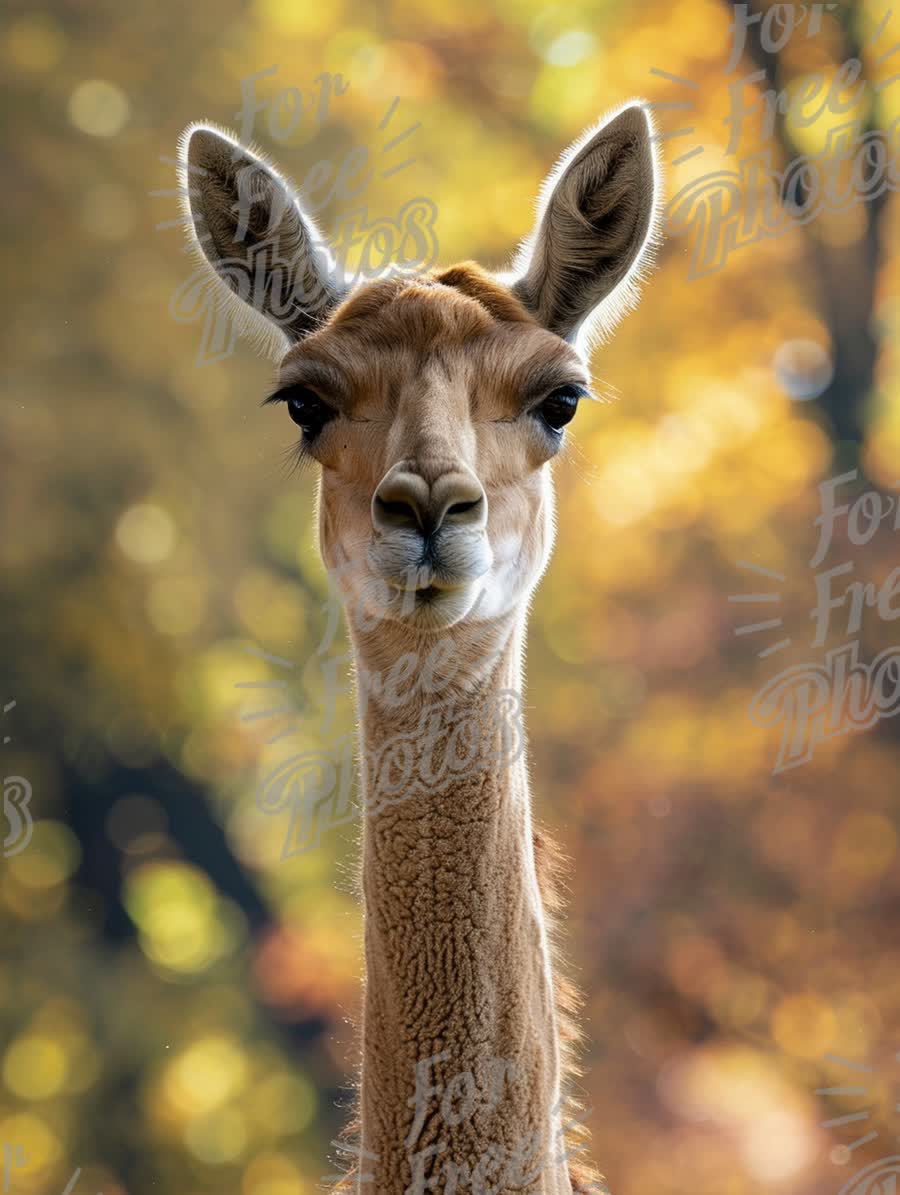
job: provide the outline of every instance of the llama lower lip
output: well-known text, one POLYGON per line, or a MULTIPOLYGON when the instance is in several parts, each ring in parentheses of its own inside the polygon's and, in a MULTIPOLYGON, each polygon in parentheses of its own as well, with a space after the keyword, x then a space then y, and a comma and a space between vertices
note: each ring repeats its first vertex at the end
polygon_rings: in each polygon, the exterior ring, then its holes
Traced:
POLYGON ((398 594, 408 599, 413 597, 417 599, 422 597, 433 598, 454 593, 465 587, 467 583, 439 578, 431 572, 425 576, 420 575, 413 583, 390 579, 388 583, 398 594))
POLYGON ((428 585, 409 590, 399 591, 403 603, 408 607, 432 604, 439 601, 443 598, 450 596, 453 591, 434 585, 428 585))
POLYGON ((469 606, 466 596, 468 587, 464 586, 449 588, 432 584, 415 589, 396 593, 395 600, 391 603, 393 616, 402 621, 409 621, 414 624, 419 624, 424 619, 427 626, 450 625, 465 614, 469 606))

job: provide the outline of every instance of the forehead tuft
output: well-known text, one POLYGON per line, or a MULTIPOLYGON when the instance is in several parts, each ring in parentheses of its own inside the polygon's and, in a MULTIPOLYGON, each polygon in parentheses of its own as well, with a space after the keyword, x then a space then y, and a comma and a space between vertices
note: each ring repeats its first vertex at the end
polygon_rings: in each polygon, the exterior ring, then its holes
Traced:
POLYGON ((486 335, 499 324, 517 323, 534 324, 534 320, 521 303, 504 287, 474 263, 463 264, 413 279, 389 279, 369 283, 343 303, 320 334, 327 336, 330 331, 351 331, 367 340, 380 342, 400 340, 421 351, 437 343, 447 345, 486 335))
POLYGON ((434 275, 436 282, 478 302, 498 321, 535 323, 534 319, 521 302, 504 286, 474 262, 465 262, 442 271, 434 275))

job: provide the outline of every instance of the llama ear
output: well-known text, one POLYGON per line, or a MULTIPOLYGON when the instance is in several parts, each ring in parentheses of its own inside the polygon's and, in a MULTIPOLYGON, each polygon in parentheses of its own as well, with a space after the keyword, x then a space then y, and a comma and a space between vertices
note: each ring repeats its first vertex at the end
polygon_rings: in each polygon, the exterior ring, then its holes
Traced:
POLYGON ((296 342, 316 327, 347 292, 313 219, 304 213, 291 187, 270 165, 223 132, 203 123, 188 126, 179 145, 179 188, 187 200, 184 211, 197 244, 210 265, 236 298, 277 327, 289 343, 296 342))
POLYGON ((626 310, 636 302, 639 278, 649 261, 656 233, 659 188, 658 169, 650 121, 644 108, 635 102, 584 134, 562 156, 542 188, 536 227, 520 250, 514 269, 513 292, 544 327, 573 342, 583 330, 590 340, 594 334, 607 334, 626 310))

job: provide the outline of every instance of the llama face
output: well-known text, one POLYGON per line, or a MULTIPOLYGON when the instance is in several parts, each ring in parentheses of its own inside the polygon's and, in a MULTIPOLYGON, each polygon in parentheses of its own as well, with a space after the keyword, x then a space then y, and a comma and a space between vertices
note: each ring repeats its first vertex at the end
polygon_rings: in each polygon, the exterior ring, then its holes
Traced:
POLYGON ((300 341, 283 360, 276 399, 301 429, 300 453, 321 465, 320 544, 326 564, 340 580, 349 605, 367 616, 411 623, 423 630, 451 625, 464 618, 491 618, 521 602, 543 571, 552 542, 552 492, 547 463, 562 449, 568 425, 590 386, 585 366, 570 345, 538 325, 507 289, 469 265, 417 282, 394 280, 370 284, 342 305, 323 328, 300 341))
POLYGON ((565 154, 543 188, 537 222, 508 275, 493 277, 469 263, 415 279, 393 277, 349 289, 324 246, 324 241, 287 182, 269 165, 222 132, 205 125, 189 127, 181 143, 180 178, 188 221, 200 249, 223 283, 280 345, 281 368, 276 400, 301 429, 300 453, 320 464, 319 522, 322 553, 348 599, 351 619, 382 620, 424 631, 497 616, 524 602, 548 560, 553 536, 552 490, 547 465, 563 444, 566 427, 588 389, 586 353, 595 334, 608 332, 632 302, 656 231, 658 192, 652 130, 644 107, 632 104, 584 134, 565 154))

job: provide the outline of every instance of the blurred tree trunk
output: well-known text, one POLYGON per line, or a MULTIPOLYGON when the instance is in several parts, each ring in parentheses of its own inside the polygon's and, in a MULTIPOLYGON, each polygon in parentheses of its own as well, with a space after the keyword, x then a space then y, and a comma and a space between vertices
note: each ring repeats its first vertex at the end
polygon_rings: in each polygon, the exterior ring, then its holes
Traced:
MULTIPOLYGON (((888 189, 875 198, 861 203, 865 229, 856 242, 840 248, 826 244, 807 227, 806 240, 810 276, 816 283, 816 294, 811 297, 829 331, 834 372, 830 385, 809 407, 826 415, 835 441, 842 442, 847 464, 862 467, 858 457, 865 434, 865 406, 873 390, 880 341, 875 333, 874 304, 880 254, 880 224, 889 193, 888 189)), ((764 72, 766 86, 779 93, 790 81, 780 54, 771 53, 762 43, 762 22, 758 21, 747 26, 746 51, 756 69, 764 72)), ((846 6, 832 14, 842 34, 837 59, 838 65, 861 56, 861 42, 855 25, 856 9, 846 6)), ((785 166, 802 155, 786 125, 784 114, 776 108, 775 131, 785 166)), ((861 129, 862 136, 876 129, 875 104, 871 105, 861 129)), ((767 12, 767 4, 752 0, 746 5, 749 18, 767 12)), ((732 0, 724 0, 731 11, 740 6, 732 0)), ((872 97, 870 84, 863 94, 872 97)))

